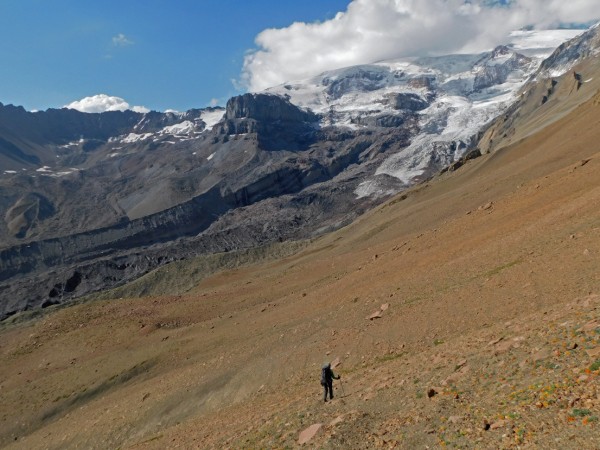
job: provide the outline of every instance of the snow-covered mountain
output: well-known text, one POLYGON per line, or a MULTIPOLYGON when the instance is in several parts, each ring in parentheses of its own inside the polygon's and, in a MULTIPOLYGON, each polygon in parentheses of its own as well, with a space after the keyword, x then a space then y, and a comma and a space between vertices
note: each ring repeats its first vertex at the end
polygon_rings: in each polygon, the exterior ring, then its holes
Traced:
MULTIPOLYGON (((328 72, 312 78, 271 88, 267 92, 285 96, 293 103, 321 114, 321 125, 357 129, 372 126, 398 126, 410 115, 417 114, 419 127, 409 146, 394 153, 384 160, 373 175, 368 177, 355 189, 358 197, 387 195, 399 188, 389 188, 389 181, 381 179, 378 175, 388 175, 397 179, 406 187, 461 158, 478 132, 488 123, 504 111, 517 97, 518 91, 560 43, 583 32, 578 30, 549 30, 545 31, 522 31, 513 33, 510 42, 486 53, 470 55, 450 55, 435 57, 408 58, 346 68, 328 72)), ((566 63, 562 70, 567 71, 566 63)))
POLYGON ((552 51, 564 40, 579 31, 519 32, 506 44, 480 54, 408 58, 340 69, 304 80, 284 84, 260 93, 235 96, 223 107, 175 113, 120 111, 90 114, 67 109, 32 113, 18 107, 0 105, 0 265, 0 318, 19 310, 53 304, 129 281, 160 265, 181 258, 210 253, 237 250, 279 241, 312 237, 345 225, 384 199, 477 153, 478 138, 496 117, 508 114, 527 83, 547 92, 545 76, 569 69, 577 60, 594 56, 600 47, 597 28, 552 51))

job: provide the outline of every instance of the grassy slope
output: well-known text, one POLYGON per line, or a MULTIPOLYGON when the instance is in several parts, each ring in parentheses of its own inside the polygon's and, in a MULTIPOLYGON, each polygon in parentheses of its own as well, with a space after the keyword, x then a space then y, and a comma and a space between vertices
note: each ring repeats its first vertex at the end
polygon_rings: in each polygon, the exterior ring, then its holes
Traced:
POLYGON ((57 311, 37 320, 4 328, 0 341, 0 445, 17 448, 112 447, 282 447, 296 445, 299 431, 315 422, 326 425, 312 441, 319 447, 344 447, 450 445, 489 447, 520 445, 563 447, 599 446, 597 418, 600 408, 593 365, 599 344, 597 331, 600 245, 600 98, 597 94, 558 121, 532 136, 412 190, 406 199, 394 199, 341 231, 321 238, 296 255, 217 273, 182 295, 92 302, 57 311), (325 406, 320 402, 319 368, 323 360, 340 356, 345 396, 325 406), (379 320, 365 319, 385 302, 390 305, 379 320), (496 430, 483 431, 483 420, 495 423, 496 430), (432 387, 439 393, 429 399, 426 393, 432 387), (327 425, 339 416, 341 423, 327 425))

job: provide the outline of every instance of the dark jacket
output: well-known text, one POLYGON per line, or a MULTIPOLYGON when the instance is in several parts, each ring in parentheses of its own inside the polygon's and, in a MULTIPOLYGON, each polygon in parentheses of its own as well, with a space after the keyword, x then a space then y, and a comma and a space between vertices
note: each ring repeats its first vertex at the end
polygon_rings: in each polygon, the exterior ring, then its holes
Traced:
POLYGON ((323 385, 332 383, 333 379, 340 379, 340 377, 335 375, 330 366, 324 366, 322 369, 321 384, 323 385))

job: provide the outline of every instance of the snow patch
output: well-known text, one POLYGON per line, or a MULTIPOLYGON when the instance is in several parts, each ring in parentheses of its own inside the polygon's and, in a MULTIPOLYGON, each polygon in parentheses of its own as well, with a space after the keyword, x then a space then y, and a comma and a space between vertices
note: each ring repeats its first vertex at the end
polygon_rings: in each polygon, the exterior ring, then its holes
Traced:
POLYGON ((183 135, 187 135, 194 131, 195 126, 193 122, 189 121, 183 121, 183 122, 169 126, 165 127, 159 132, 160 134, 183 135))
POLYGON ((141 141, 148 139, 154 135, 151 133, 138 134, 134 133, 129 133, 127 136, 121 139, 121 142, 126 143, 133 143, 141 141))
POLYGON ((207 157, 208 162, 209 161, 212 160, 215 155, 215 153, 213 153, 207 157))
POLYGON ((215 125, 221 121, 225 114, 225 110, 218 109, 213 111, 207 110, 202 111, 200 118, 206 125, 206 130, 211 130, 215 125))

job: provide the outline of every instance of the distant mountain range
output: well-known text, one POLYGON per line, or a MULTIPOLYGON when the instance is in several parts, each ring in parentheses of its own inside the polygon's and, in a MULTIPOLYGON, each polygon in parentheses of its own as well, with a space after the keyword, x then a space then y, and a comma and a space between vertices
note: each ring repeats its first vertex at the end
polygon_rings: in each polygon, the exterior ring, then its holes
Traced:
MULTIPOLYGON (((0 319, 26 309, 42 307, 122 284, 170 261, 208 253, 233 251, 283 240, 310 238, 344 225, 384 199, 449 168, 457 168, 462 161, 494 148, 493 140, 501 128, 493 119, 512 110, 532 84, 541 85, 567 72, 577 62, 599 53, 597 26, 554 51, 539 45, 503 45, 488 53, 398 60, 331 71, 305 81, 287 83, 260 93, 232 97, 225 108, 194 109, 183 113, 138 113, 131 111, 89 114, 67 109, 31 113, 20 107, 0 105, 0 237, 0 319)), ((532 33, 520 42, 536 42, 532 33)))

